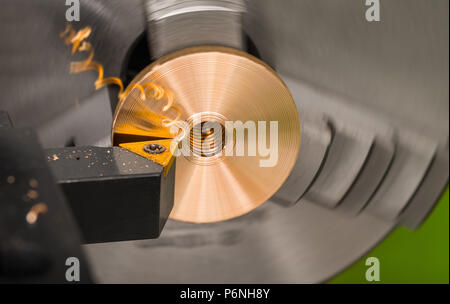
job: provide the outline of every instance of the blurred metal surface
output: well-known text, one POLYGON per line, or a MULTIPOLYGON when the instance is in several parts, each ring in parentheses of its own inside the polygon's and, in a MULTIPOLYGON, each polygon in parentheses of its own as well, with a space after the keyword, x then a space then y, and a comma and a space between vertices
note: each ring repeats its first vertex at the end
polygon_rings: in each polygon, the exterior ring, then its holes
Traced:
POLYGON ((322 167, 323 161, 328 152, 332 137, 332 132, 329 122, 321 115, 310 111, 307 115, 303 115, 297 106, 298 113, 301 118, 301 144, 298 158, 288 178, 281 187, 271 199, 275 202, 288 207, 296 204, 306 192, 322 167))
POLYGON ((168 221, 161 237, 156 240, 90 245, 86 247, 88 255, 91 259, 94 272, 102 282, 197 283, 275 283, 318 282, 324 281, 354 262, 365 252, 371 249, 390 231, 392 225, 370 216, 364 215, 350 219, 341 216, 316 204, 305 201, 290 208, 284 208, 269 201, 251 213, 230 221, 212 224, 189 224, 172 221, 168 221))
POLYGON ((444 136, 448 136, 448 97, 449 63, 448 50, 449 20, 448 16, 449 2, 444 0, 429 1, 425 0, 409 0, 383 1, 381 8, 381 22, 370 23, 365 20, 364 15, 366 7, 362 1, 346 0, 337 1, 329 0, 284 0, 280 6, 279 1, 263 0, 246 0, 248 13, 244 21, 244 27, 254 41, 263 60, 275 67, 278 72, 292 76, 298 80, 332 91, 395 120, 397 124, 404 122, 415 123, 422 128, 428 128, 436 133, 444 136))
POLYGON ((69 145, 80 146, 93 145, 105 147, 111 145, 111 137, 108 131, 112 124, 111 105, 108 96, 108 89, 103 89, 90 95, 81 101, 77 101, 70 109, 42 123, 38 130, 38 134, 41 141, 48 147, 60 147, 69 145), (82 121, 82 127, 79 126, 82 121))
POLYGON ((14 128, 5 114, 0 111, 0 279, 0 283, 31 283, 35 282, 46 283, 68 283, 64 275, 67 271, 66 259, 70 257, 76 257, 80 263, 80 283, 92 283, 92 277, 86 256, 81 249, 82 237, 76 222, 61 190, 56 184, 49 167, 44 156, 44 152, 34 131, 29 128, 14 128))
POLYGON ((331 124, 333 129, 333 134, 331 143, 319 175, 314 181, 311 187, 305 197, 313 201, 331 208, 336 207, 341 201, 348 190, 355 182, 361 170, 368 158, 374 139, 374 135, 355 128, 350 128, 344 125, 338 126, 331 124))
MULTIPOLYGON (((277 70, 286 82, 296 102, 300 116, 304 116, 309 126, 301 136, 317 142, 314 148, 301 154, 290 182, 278 198, 287 208, 268 202, 244 217, 221 223, 202 225, 186 224, 169 221, 160 239, 155 240, 86 246, 95 273, 100 280, 106 282, 314 282, 325 280, 343 269, 374 246, 399 222, 411 227, 417 227, 432 207, 448 179, 448 153, 449 73, 448 46, 448 0, 403 0, 382 2, 381 23, 369 23, 364 20, 365 7, 363 2, 350 0, 283 0, 247 0, 242 22, 245 32, 253 41, 261 58, 277 70), (368 135, 362 139, 372 148, 361 154, 355 150, 349 151, 361 159, 359 169, 342 180, 333 180, 335 192, 329 208, 304 199, 295 204, 327 170, 323 171, 335 135, 323 122, 338 130, 342 127, 368 135)), ((39 126, 66 111, 72 111, 75 98, 82 102, 91 94, 94 75, 68 75, 69 54, 57 37, 64 24, 64 6, 62 1, 3 1, 0 13, 2 40, 0 58, 0 87, 4 95, 1 104, 20 125, 39 126)), ((111 75, 118 75, 130 44, 146 29, 145 13, 142 1, 106 1, 95 0, 82 2, 81 24, 94 27, 93 40, 99 58, 111 75)), ((167 44, 173 43, 174 36, 165 36, 167 44)), ((92 119, 105 112, 92 114, 92 119)), ((325 197, 332 193, 319 193, 325 197)))
MULTIPOLYGON (((300 112, 307 116, 310 111, 323 113, 324 117, 336 126, 343 125, 353 133, 364 131, 368 137, 374 136, 372 149, 359 169, 348 175, 341 175, 343 180, 329 179, 325 166, 328 158, 337 158, 331 153, 326 156, 324 166, 311 183, 311 191, 320 186, 314 182, 324 180, 333 183, 333 187, 316 191, 316 201, 321 201, 320 197, 330 197, 335 186, 342 187, 339 196, 335 194, 332 206, 351 214, 359 213, 365 205, 376 215, 389 220, 394 220, 405 211, 418 192, 427 189, 420 187, 427 181, 435 159, 445 160, 448 150, 448 1, 427 2, 422 0, 383 3, 380 23, 367 23, 364 17, 365 6, 355 1, 283 1, 283 5, 269 0, 264 1, 247 1, 247 13, 244 23, 245 30, 251 37, 263 59, 288 78, 288 85, 294 96, 300 112), (364 194, 355 201, 355 196, 360 196, 362 176, 376 176, 370 183, 364 182, 364 194), (374 164, 374 158, 376 150, 384 150, 382 157, 374 164), (353 184, 344 185, 345 180, 350 181, 358 172, 353 184)), ((426 209, 433 205, 438 192, 428 187, 429 200, 421 200, 422 207, 426 209)), ((441 167, 441 178, 434 177, 434 182, 443 185, 448 181, 448 163, 441 167)), ((364 156, 354 149, 347 157, 356 159, 364 156)), ((422 217, 407 211, 408 216, 422 217)), ((297 191, 292 186, 288 191, 297 191)))

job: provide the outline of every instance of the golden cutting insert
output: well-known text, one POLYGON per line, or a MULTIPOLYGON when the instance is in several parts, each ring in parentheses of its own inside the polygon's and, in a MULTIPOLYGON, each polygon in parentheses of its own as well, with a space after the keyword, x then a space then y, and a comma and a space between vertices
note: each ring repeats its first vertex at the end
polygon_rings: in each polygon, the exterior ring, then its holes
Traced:
MULTIPOLYGON (((190 48, 175 52, 161 58, 143 70, 130 85, 136 87, 151 82, 173 94, 173 104, 177 111, 163 111, 165 103, 151 98, 141 99, 139 90, 130 90, 117 106, 113 121, 112 136, 114 145, 137 147, 134 142, 146 143, 156 140, 172 140, 187 135, 189 155, 182 155, 177 157, 174 207, 170 216, 174 220, 196 223, 211 223, 235 218, 251 211, 269 199, 280 187, 288 176, 293 167, 297 157, 300 141, 300 126, 296 107, 288 89, 283 82, 271 68, 258 59, 246 53, 229 48, 207 46, 190 48), (228 122, 259 126, 258 133, 267 131, 267 146, 277 145, 276 163, 272 166, 262 167, 260 160, 269 157, 257 148, 256 155, 228 156, 223 152, 228 151, 236 152, 237 147, 233 141, 231 149, 226 142, 227 134, 234 138, 235 133, 225 128, 228 122), (277 142, 268 135, 272 130, 272 122, 277 124, 277 142), (181 123, 186 124, 186 131, 175 127, 181 123), (164 125, 161 121, 171 121, 172 125, 164 125), (223 144, 217 144, 220 138, 223 144)), ((246 129, 243 143, 246 151, 254 143, 246 129)))

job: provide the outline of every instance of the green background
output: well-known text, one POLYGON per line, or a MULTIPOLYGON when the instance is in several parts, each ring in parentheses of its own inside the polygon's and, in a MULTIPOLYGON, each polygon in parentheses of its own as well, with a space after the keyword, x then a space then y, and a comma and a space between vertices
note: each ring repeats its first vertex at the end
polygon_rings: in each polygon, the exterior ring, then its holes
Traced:
POLYGON ((380 262, 380 282, 375 283, 449 283, 449 190, 447 186, 446 191, 435 208, 424 222, 421 227, 413 231, 400 227, 393 231, 386 239, 359 261, 328 282, 333 284, 346 283, 367 283, 372 284, 376 282, 367 282, 365 278, 365 273, 369 266, 365 266, 365 261, 367 257, 377 257, 380 262))

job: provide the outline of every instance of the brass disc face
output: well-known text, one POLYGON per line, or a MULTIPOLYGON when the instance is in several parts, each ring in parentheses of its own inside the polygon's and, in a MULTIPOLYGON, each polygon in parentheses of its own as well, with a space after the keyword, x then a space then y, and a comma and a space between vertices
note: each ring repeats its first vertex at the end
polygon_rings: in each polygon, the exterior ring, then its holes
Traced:
MULTIPOLYGON (((265 64, 247 53, 224 47, 205 47, 191 48, 175 52, 156 61, 141 72, 130 85, 152 82, 170 91, 174 98, 174 103, 181 113, 179 120, 190 123, 199 115, 207 122, 224 125, 226 121, 254 122, 257 127, 259 122, 266 122, 267 140, 266 148, 276 143, 269 143, 270 134, 270 122, 278 122, 277 162, 272 166, 262 167, 260 160, 269 159, 257 147, 255 156, 248 156, 249 139, 246 131, 244 156, 222 156, 214 149, 214 155, 191 157, 180 155, 176 161, 175 200, 171 218, 176 220, 197 223, 208 223, 226 220, 248 213, 271 197, 285 181, 293 167, 297 157, 300 141, 300 125, 296 107, 288 89, 275 72, 265 64)), ((174 119, 178 113, 174 111, 162 111, 166 101, 140 98, 139 90, 132 90, 117 106, 112 129, 113 141, 115 145, 126 142, 150 140, 152 138, 173 138, 169 128, 160 122, 165 118, 174 119)), ((191 143, 196 142, 189 133, 185 136, 191 136, 191 143)))

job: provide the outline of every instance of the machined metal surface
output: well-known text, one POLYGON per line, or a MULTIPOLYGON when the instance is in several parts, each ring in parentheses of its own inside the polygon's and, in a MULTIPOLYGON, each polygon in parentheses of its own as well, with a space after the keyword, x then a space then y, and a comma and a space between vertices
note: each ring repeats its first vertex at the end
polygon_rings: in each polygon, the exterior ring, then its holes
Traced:
MULTIPOLYGON (((285 208, 270 201, 243 217, 222 223, 199 225, 169 221, 159 240, 90 245, 85 246, 98 279, 104 282, 314 282, 326 280, 352 263, 383 239, 386 234, 400 222, 410 227, 417 227, 432 208, 448 179, 448 1, 401 0, 382 2, 381 23, 369 23, 364 20, 365 7, 363 2, 350 0, 282 1, 248 0, 242 19, 244 31, 251 38, 262 60, 271 65, 282 76, 291 92, 301 116, 307 118, 314 114, 317 119, 310 119, 309 129, 319 133, 317 147, 306 153, 308 159, 301 159, 295 179, 300 183, 282 188, 285 208), (298 200, 321 174, 322 163, 332 142, 330 130, 323 126, 323 121, 346 125, 365 132, 373 139, 372 148, 357 178, 334 209, 304 199, 298 200), (402 187, 401 183, 382 184, 388 174, 395 176, 414 174, 415 180, 402 190, 402 198, 392 214, 383 198, 396 200, 394 187, 402 187), (361 193, 357 182, 361 176, 371 176, 372 171, 374 179, 366 179, 369 191, 361 193), (420 160, 420 165, 409 167, 412 159, 420 160), (380 160, 374 165, 371 158, 377 154, 380 160), (379 191, 380 199, 372 201, 374 193, 379 191), (378 212, 366 212, 376 206, 381 207, 378 212)), ((5 96, 2 102, 20 125, 39 126, 65 112, 78 110, 72 103, 76 97, 85 102, 95 77, 67 75, 69 56, 57 37, 63 26, 64 7, 61 1, 19 1, 23 10, 14 11, 18 0, 5 2, 0 13, 2 24, 0 31, 5 42, 0 59, 2 68, 0 87, 5 96)), ((131 42, 146 29, 150 33, 158 28, 147 27, 148 14, 140 1, 104 1, 94 0, 82 5, 82 24, 93 26, 96 50, 108 72, 116 76, 131 42)), ((100 110, 88 119, 111 114, 100 110)), ((175 43, 171 36, 164 36, 168 44, 175 43)), ((71 136, 69 127, 65 134, 71 136)))
POLYGON ((230 0, 226 1, 208 0, 191 0, 185 1, 181 0, 144 0, 145 6, 147 25, 151 30, 147 31, 150 51, 152 57, 156 59, 171 52, 188 47, 207 45, 219 45, 238 49, 245 50, 246 39, 242 27, 242 15, 245 11, 245 4, 243 0, 230 0))

